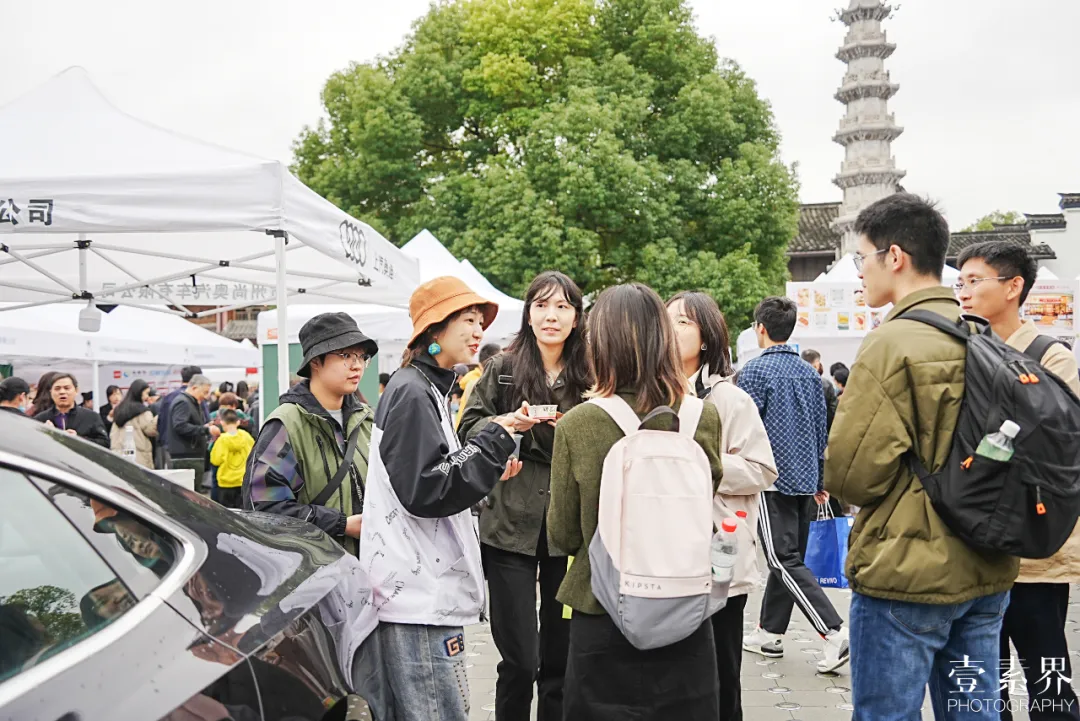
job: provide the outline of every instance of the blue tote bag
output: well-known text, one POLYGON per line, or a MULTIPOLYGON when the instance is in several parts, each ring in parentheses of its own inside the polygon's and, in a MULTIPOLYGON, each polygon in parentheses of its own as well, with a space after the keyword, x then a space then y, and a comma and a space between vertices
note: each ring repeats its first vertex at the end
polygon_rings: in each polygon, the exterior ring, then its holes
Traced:
POLYGON ((805 557, 805 564, 823 588, 849 588, 844 570, 848 548, 848 539, 854 518, 846 516, 836 519, 829 508, 829 503, 825 503, 818 506, 818 520, 811 522, 805 557))

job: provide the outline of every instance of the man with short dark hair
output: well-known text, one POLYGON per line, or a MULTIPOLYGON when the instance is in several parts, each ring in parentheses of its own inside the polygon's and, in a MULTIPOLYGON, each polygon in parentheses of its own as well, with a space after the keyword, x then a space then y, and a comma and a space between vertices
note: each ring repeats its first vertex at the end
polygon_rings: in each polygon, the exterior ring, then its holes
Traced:
POLYGON ((760 495, 759 534, 770 571, 761 608, 758 628, 744 640, 744 649, 771 658, 783 657, 782 637, 786 632, 795 603, 825 641, 824 653, 816 666, 821 673, 833 672, 849 661, 849 643, 843 622, 804 561, 810 522, 816 518, 818 506, 829 501, 822 485, 822 469, 827 438, 827 411, 820 376, 787 342, 795 329, 797 310, 795 303, 787 298, 773 297, 764 299, 755 310, 754 328, 762 354, 748 362, 738 375, 738 385, 754 399, 770 439, 779 476, 775 484, 760 495))
POLYGON ((55 376, 50 387, 46 392, 50 393, 55 407, 36 416, 35 420, 98 444, 106 448, 110 448, 110 440, 100 416, 96 410, 92 410, 76 404, 78 392, 78 383, 74 376, 66 373, 55 376))
POLYGON ((811 349, 807 349, 802 352, 801 357, 805 361, 816 371, 821 379, 821 384, 826 402, 827 414, 827 429, 831 429, 835 414, 838 402, 836 391, 831 381, 824 378, 824 369, 821 360, 821 356, 818 351, 811 349))
POLYGON ((861 507, 850 535, 846 572, 853 592, 850 611, 854 721, 919 718, 928 683, 936 719, 996 718, 999 700, 999 646, 1002 619, 1019 563, 1014 557, 973 549, 946 527, 911 468, 910 453, 931 471, 939 471, 948 460, 965 390, 966 345, 930 325, 899 317, 912 310, 934 312, 955 323, 961 310, 952 290, 940 285, 950 235, 947 223, 933 205, 913 195, 900 192, 873 203, 860 213, 853 228, 859 237, 855 264, 865 285, 868 307, 894 306, 883 323, 863 340, 830 435, 826 466, 826 486, 842 503, 861 507), (975 681, 957 683, 959 673, 975 681))
POLYGON ((830 365, 830 375, 834 382, 838 399, 843 393, 847 384, 849 376, 849 369, 843 362, 838 362, 830 365))
MULTIPOLYGON (((1080 528, 1079 524, 1064 546, 1049 559, 1021 559, 1019 575, 1010 593, 1010 601, 1003 620, 1000 647, 1001 664, 1008 664, 1011 658, 1010 639, 1015 647, 1026 676, 1031 719, 1048 718, 1052 716, 1037 709, 1058 710, 1052 717, 1080 719, 1076 695, 1070 683, 1072 672, 1065 630, 1070 584, 1080 582, 1080 528), (1064 683, 1040 684, 1042 671, 1060 662, 1064 683)), ((1021 320, 1021 308, 1036 281, 1038 267, 1025 247, 1014 243, 994 241, 967 247, 959 257, 960 278, 954 287, 963 310, 987 319, 993 331, 1010 346, 1035 358, 1047 370, 1065 381, 1075 393, 1080 394, 1080 377, 1075 357, 1068 347, 1048 336, 1043 336, 1032 321, 1021 320)), ((1008 709, 1008 684, 1002 686, 1002 699, 1008 709)))

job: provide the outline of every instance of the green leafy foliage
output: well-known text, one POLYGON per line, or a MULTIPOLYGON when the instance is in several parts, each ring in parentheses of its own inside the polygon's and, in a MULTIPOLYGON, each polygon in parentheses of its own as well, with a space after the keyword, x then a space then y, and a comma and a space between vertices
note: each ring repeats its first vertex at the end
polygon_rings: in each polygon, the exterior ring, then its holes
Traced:
POLYGON ((973 223, 963 228, 960 232, 972 232, 976 231, 983 232, 993 230, 995 225, 1005 225, 1024 224, 1026 220, 1025 216, 1021 213, 1014 211, 1006 211, 996 210, 978 219, 973 223))
POLYGON ((787 275, 784 251, 797 226, 797 185, 793 171, 778 160, 778 137, 769 104, 759 97, 754 82, 733 62, 719 60, 713 43, 697 33, 684 0, 445 0, 435 3, 398 50, 374 63, 355 65, 330 77, 322 94, 328 120, 304 131, 294 145, 296 174, 312 188, 400 244, 427 227, 458 257, 466 257, 504 291, 519 296, 535 274, 548 268, 568 272, 588 293, 627 280, 641 280, 665 294, 684 289, 702 289, 715 295, 735 326, 746 323, 754 303, 763 295, 781 290, 787 275))

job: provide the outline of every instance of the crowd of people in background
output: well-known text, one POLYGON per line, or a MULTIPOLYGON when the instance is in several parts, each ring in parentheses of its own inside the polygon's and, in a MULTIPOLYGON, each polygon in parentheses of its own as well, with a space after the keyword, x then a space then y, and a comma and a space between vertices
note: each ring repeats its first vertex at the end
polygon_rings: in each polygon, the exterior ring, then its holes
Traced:
MULTIPOLYGON (((197 366, 183 369, 183 386, 163 397, 139 380, 124 393, 112 386, 101 409, 83 408, 74 376, 49 372, 33 387, 17 377, 0 382, 0 407, 116 450, 134 433, 136 462, 149 468, 190 468, 222 505, 286 515, 314 523, 359 559, 371 582, 380 623, 364 653, 381 680, 368 699, 375 719, 466 719, 470 710, 463 629, 488 615, 499 654, 494 716, 501 721, 528 720, 535 693, 539 720, 742 719, 741 670, 743 651, 774 659, 785 655, 784 637, 796 606, 823 640, 817 671, 832 675, 850 663, 855 719, 918 719, 928 686, 937 719, 1010 717, 993 705, 954 707, 953 700, 1005 699, 998 682, 1014 645, 1028 672, 1032 719, 1039 703, 1059 703, 1079 720, 1064 633, 1070 583, 1080 581, 1080 535, 1046 561, 1026 561, 973 548, 943 525, 908 458, 934 469, 946 463, 964 391, 965 347, 944 333, 898 316, 917 308, 956 322, 963 311, 983 316, 1006 344, 1023 351, 1039 341, 1036 326, 1021 320, 1020 307, 1035 281, 1036 266, 1023 249, 999 242, 965 249, 955 289, 941 286, 949 229, 933 205, 902 192, 868 206, 859 216, 857 265, 871 307, 893 306, 884 323, 867 337, 854 363, 825 366, 820 353, 792 345, 798 309, 787 297, 763 298, 754 311, 753 327, 761 353, 735 372, 725 316, 711 296, 689 290, 664 301, 649 287, 632 282, 602 290, 589 307, 573 279, 553 270, 535 277, 527 291, 519 331, 507 348, 481 343, 499 308, 454 277, 439 277, 420 286, 410 298, 411 336, 397 372, 380 374, 376 410, 357 391, 378 347, 347 313, 325 313, 307 322, 298 333, 303 355, 296 382, 261 423, 257 388, 212 386, 197 366), (624 437, 623 426, 590 399, 616 399, 630 406, 644 430, 678 430, 660 410, 678 414, 684 403, 703 407, 691 436, 712 477, 711 513, 715 527, 735 528, 737 553, 724 607, 675 643, 651 649, 632 644, 594 593, 601 482, 610 450, 624 437), (846 624, 805 563, 810 523, 826 511, 855 514, 845 572, 853 596, 846 624), (765 573, 764 596, 754 630, 744 636, 744 607, 765 573), (957 684, 954 665, 977 662, 979 687, 957 684), (1052 659, 1061 675, 1056 684, 1033 684, 1052 659)), ((1039 348, 1041 366, 1080 393, 1080 377, 1071 349, 1052 342, 1039 348)))
POLYGON ((181 386, 165 395, 145 380, 136 378, 126 390, 114 385, 106 387, 107 403, 96 408, 92 392, 80 392, 76 375, 60 371, 45 372, 35 385, 15 376, 0 381, 0 408, 25 416, 118 453, 124 452, 129 441, 134 445, 133 462, 148 469, 193 469, 196 488, 207 490, 213 499, 233 508, 240 508, 239 490, 247 455, 239 460, 244 437, 256 433, 259 413, 258 389, 241 380, 238 384, 222 383, 215 392, 199 366, 187 366, 181 370, 181 386), (228 466, 226 485, 232 491, 219 497, 218 468, 228 466), (224 434, 225 442, 216 457, 213 448, 224 434))

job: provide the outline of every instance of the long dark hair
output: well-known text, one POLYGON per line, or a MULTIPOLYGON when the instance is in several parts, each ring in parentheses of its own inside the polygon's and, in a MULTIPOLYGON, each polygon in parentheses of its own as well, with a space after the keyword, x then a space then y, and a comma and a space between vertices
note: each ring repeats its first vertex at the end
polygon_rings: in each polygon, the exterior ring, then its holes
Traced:
POLYGON ((668 308, 677 301, 682 301, 685 315, 698 326, 705 350, 699 352, 699 365, 704 367, 703 380, 713 374, 719 374, 725 377, 731 376, 734 372, 730 355, 730 335, 724 316, 715 300, 706 293, 697 291, 684 291, 675 295, 667 301, 668 308))
POLYGON ((562 352, 566 386, 573 398, 579 399, 588 391, 593 381, 586 350, 584 305, 581 291, 572 279, 559 271, 546 271, 535 277, 526 293, 520 330, 505 351, 511 364, 514 386, 511 406, 517 408, 526 399, 532 404, 548 404, 553 402, 553 395, 549 385, 538 343, 531 325, 531 308, 533 303, 546 300, 561 291, 566 300, 574 307, 576 324, 565 341, 562 352))
POLYGON ((43 374, 38 381, 36 394, 33 406, 31 410, 31 415, 36 415, 53 409, 55 405, 51 394, 51 390, 56 378, 62 374, 57 371, 50 371, 43 374))
POLYGON ((142 399, 142 395, 149 385, 144 379, 136 379, 132 383, 125 397, 117 407, 113 414, 115 426, 122 428, 130 421, 148 410, 142 399))
POLYGON ((686 394, 687 388, 681 369, 674 329, 662 300, 651 288, 639 283, 630 283, 609 288, 602 292, 590 312, 589 339, 589 355, 597 380, 589 395, 603 397, 611 396, 619 389, 632 389, 636 394, 634 405, 636 411, 644 413, 660 406, 671 406, 686 394))

